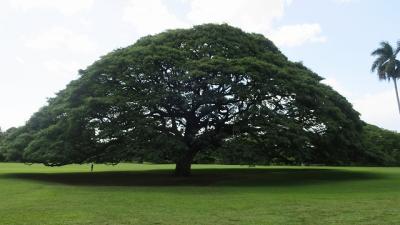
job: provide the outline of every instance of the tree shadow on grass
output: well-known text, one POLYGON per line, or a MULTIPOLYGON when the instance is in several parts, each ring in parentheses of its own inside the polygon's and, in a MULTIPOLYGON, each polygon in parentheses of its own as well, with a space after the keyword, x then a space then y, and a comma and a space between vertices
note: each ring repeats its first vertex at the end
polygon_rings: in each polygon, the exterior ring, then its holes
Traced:
POLYGON ((343 182, 348 181, 378 179, 383 178, 382 175, 372 173, 335 169, 289 168, 237 168, 233 169, 193 169, 193 174, 189 177, 174 177, 171 170, 128 171, 108 172, 95 172, 51 173, 22 173, 4 174, 2 177, 14 179, 20 179, 79 186, 285 186, 308 185, 331 182, 343 182))

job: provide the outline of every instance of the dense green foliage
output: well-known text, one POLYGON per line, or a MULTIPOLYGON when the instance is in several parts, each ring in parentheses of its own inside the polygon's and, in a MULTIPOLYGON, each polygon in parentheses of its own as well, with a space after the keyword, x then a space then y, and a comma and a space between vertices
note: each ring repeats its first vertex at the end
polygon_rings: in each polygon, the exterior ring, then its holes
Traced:
POLYGON ((23 160, 23 152, 24 150, 29 144, 32 140, 32 136, 33 136, 29 131, 28 133, 25 127, 20 127, 18 128, 11 128, 4 132, 0 134, 0 157, 1 161, 6 160, 6 161, 19 162, 23 160))
POLYGON ((0 162, 5 161, 5 156, 4 156, 2 151, 1 150, 2 150, 1 146, 3 142, 4 138, 4 133, 1 129, 1 128, 0 126, 0 162))
MULTIPOLYGON (((350 164, 357 165, 390 166, 396 166, 400 165, 400 134, 397 132, 384 129, 368 124, 364 124, 361 136, 361 146, 362 151, 359 155, 357 160, 352 161, 350 164)), ((212 154, 206 155, 209 157, 200 156, 198 162, 202 163, 206 163, 210 161, 210 156, 213 160, 211 162, 216 162, 226 164, 237 164, 272 165, 276 164, 281 165, 281 164, 286 165, 297 164, 276 158, 268 159, 260 157, 260 149, 252 143, 237 140, 232 145, 212 154)), ((305 164, 329 164, 322 161, 316 161, 314 162, 302 162, 305 164)))
MULTIPOLYGON (((361 143, 363 151, 358 158, 361 160, 351 162, 351 164, 364 165, 387 166, 396 166, 400 165, 400 133, 387 130, 366 123, 363 127, 361 143)), ((265 165, 275 164, 296 165, 296 162, 285 161, 280 158, 269 158, 259 157, 263 155, 262 150, 253 144, 248 142, 242 142, 237 140, 235 142, 231 140, 230 145, 225 145, 216 151, 204 150, 197 155, 194 160, 197 163, 220 163, 224 164, 265 165)), ((0 134, 0 161, 20 162, 24 160, 22 156, 23 151, 32 139, 32 136, 25 132, 20 128, 12 128, 0 134)), ((167 163, 167 160, 156 157, 147 156, 147 161, 162 163, 167 163)), ((134 158, 130 160, 142 162, 144 159, 134 158)), ((323 162, 316 161, 315 163, 319 164, 323 162)), ((313 163, 311 162, 302 162, 305 163, 313 163)), ((130 161, 128 158, 126 161, 130 161)))
POLYGON ((363 149, 364 149, 368 159, 368 163, 374 165, 396 166, 400 165, 400 135, 399 133, 387 130, 371 125, 366 125, 363 130, 363 149))
POLYGON ((157 35, 144 37, 131 46, 111 52, 84 70, 80 70, 81 77, 71 83, 30 119, 17 138, 11 135, 12 143, 5 152, 9 155, 17 149, 25 162, 38 162, 53 166, 75 163, 98 162, 116 163, 128 160, 163 162, 177 163, 177 174, 189 175, 191 164, 198 154, 203 159, 226 158, 222 161, 255 163, 282 162, 292 164, 308 163, 345 164, 363 160, 361 138, 362 124, 358 114, 347 100, 331 88, 321 83, 322 78, 299 63, 290 62, 270 41, 261 35, 245 33, 239 29, 224 25, 207 24, 188 29, 171 30, 157 35))
POLYGON ((167 175, 173 171, 173 165, 146 165, 124 164, 113 166, 95 165, 95 173, 89 173, 89 165, 73 165, 53 168, 36 165, 29 166, 21 164, 4 163, 0 165, 0 224, 24 225, 28 224, 37 225, 114 225, 127 224, 142 225, 154 224, 177 225, 195 224, 202 225, 240 225, 285 225, 336 224, 393 225, 400 221, 400 168, 324 167, 264 167, 248 168, 241 166, 193 165, 193 176, 188 178, 179 178, 167 175))

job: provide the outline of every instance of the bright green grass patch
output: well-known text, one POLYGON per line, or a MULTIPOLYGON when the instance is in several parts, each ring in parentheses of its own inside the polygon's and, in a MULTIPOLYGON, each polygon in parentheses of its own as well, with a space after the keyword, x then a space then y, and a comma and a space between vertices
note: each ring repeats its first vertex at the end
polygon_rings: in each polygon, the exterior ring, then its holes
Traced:
POLYGON ((194 165, 194 175, 189 178, 178 178, 171 176, 174 165, 154 165, 122 164, 116 166, 94 165, 95 173, 89 173, 90 165, 75 165, 51 168, 38 165, 28 165, 3 162, 0 166, 0 224, 138 224, 268 224, 378 224, 400 224, 400 168, 334 167, 262 167, 250 168, 243 166, 194 165))

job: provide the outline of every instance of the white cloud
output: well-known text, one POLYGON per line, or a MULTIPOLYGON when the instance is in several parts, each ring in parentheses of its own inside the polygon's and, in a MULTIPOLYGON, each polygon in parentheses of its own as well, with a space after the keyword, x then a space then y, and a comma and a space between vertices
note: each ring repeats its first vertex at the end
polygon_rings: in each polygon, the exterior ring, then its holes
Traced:
POLYGON ((44 68, 53 76, 62 77, 66 77, 69 79, 74 76, 72 75, 77 75, 81 65, 77 62, 73 61, 61 61, 53 59, 45 61, 43 63, 44 68))
POLYGON ((373 93, 369 93, 364 95, 355 95, 341 84, 338 80, 332 77, 329 77, 321 82, 330 86, 335 90, 348 99, 353 105, 354 109, 358 111, 361 115, 361 119, 366 122, 377 126, 382 127, 387 129, 400 131, 400 117, 397 106, 394 89, 392 90, 387 90, 373 93))
POLYGON ((131 0, 128 5, 124 8, 123 15, 123 20, 132 24, 136 30, 139 35, 143 35, 159 33, 167 29, 187 27, 189 25, 184 22, 176 17, 173 13, 169 11, 167 7, 162 0, 131 0))
POLYGON ((351 93, 346 90, 335 78, 331 77, 330 77, 321 81, 321 83, 325 84, 331 87, 336 91, 342 95, 348 98, 349 97, 351 97, 351 93))
POLYGON ((25 64, 25 60, 22 58, 18 56, 16 56, 15 59, 19 64, 25 64))
POLYGON ((320 25, 316 23, 311 24, 305 24, 291 25, 283 26, 271 32, 268 36, 272 41, 279 46, 294 47, 302 45, 306 43, 319 43, 324 42, 328 39, 325 36, 321 35, 322 31, 320 25))
POLYGON ((350 3, 354 2, 358 2, 360 0, 333 0, 334 2, 342 4, 350 3))
POLYGON ((167 1, 159 0, 131 0, 124 10, 123 15, 123 20, 132 24, 139 35, 154 34, 168 29, 177 28, 182 28, 197 24, 210 23, 227 23, 233 26, 239 27, 246 31, 261 33, 268 36, 280 46, 292 47, 301 45, 306 43, 325 42, 327 38, 321 35, 321 29, 319 24, 304 24, 285 26, 273 30, 273 23, 278 20, 284 15, 285 7, 291 4, 291 0, 252 0, 251 4, 246 0, 181 0, 180 4, 187 4, 188 8, 188 12, 180 17, 178 17, 167 8, 167 1))
POLYGON ((221 0, 217 1, 211 0, 181 0, 181 4, 188 4, 190 10, 180 18, 170 11, 167 6, 167 1, 157 0, 131 0, 123 12, 123 20, 132 23, 139 34, 157 33, 170 28, 187 27, 191 25, 207 23, 227 23, 231 25, 239 27, 247 31, 264 33, 271 29, 273 22, 283 16, 285 6, 290 4, 290 0, 271 0, 267 1, 261 0, 253 0, 250 5, 247 0, 221 0))
POLYGON ((387 128, 388 129, 400 131, 400 116, 397 108, 397 104, 394 90, 388 90, 386 91, 380 92, 366 95, 354 100, 353 99, 354 108, 361 113, 361 118, 365 121, 372 124, 387 128))
POLYGON ((225 22, 231 25, 239 27, 248 31, 255 32, 264 33, 270 29, 274 21, 282 17, 284 13, 285 6, 291 3, 290 1, 280 0, 252 0, 250 4, 248 0, 192 0, 190 3, 190 10, 187 16, 189 20, 196 24, 213 22, 214 23, 218 23, 225 22))
POLYGON ((53 28, 53 29, 34 35, 30 37, 23 37, 24 43, 25 41, 25 46, 34 49, 44 50, 61 49, 64 51, 67 50, 71 52, 78 53, 88 53, 93 52, 96 48, 95 44, 89 39, 88 35, 77 33, 73 31, 63 28, 53 28))
POLYGON ((27 11, 33 9, 41 9, 56 10, 64 14, 69 15, 77 13, 81 11, 86 10, 91 8, 94 2, 94 0, 10 0, 9 2, 13 8, 24 11, 27 11))

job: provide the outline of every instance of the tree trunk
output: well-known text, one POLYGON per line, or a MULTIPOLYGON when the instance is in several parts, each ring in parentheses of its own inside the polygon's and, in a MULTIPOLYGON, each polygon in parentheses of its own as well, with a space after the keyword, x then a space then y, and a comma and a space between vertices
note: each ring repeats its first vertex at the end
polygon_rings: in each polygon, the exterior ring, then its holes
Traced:
POLYGON ((189 151, 180 159, 176 162, 175 175, 178 176, 183 177, 192 175, 191 174, 191 165, 194 157, 196 153, 195 151, 189 151))
POLYGON ((393 79, 394 83, 395 89, 397 101, 399 112, 400 114, 400 103, 398 91, 396 78, 393 79))

